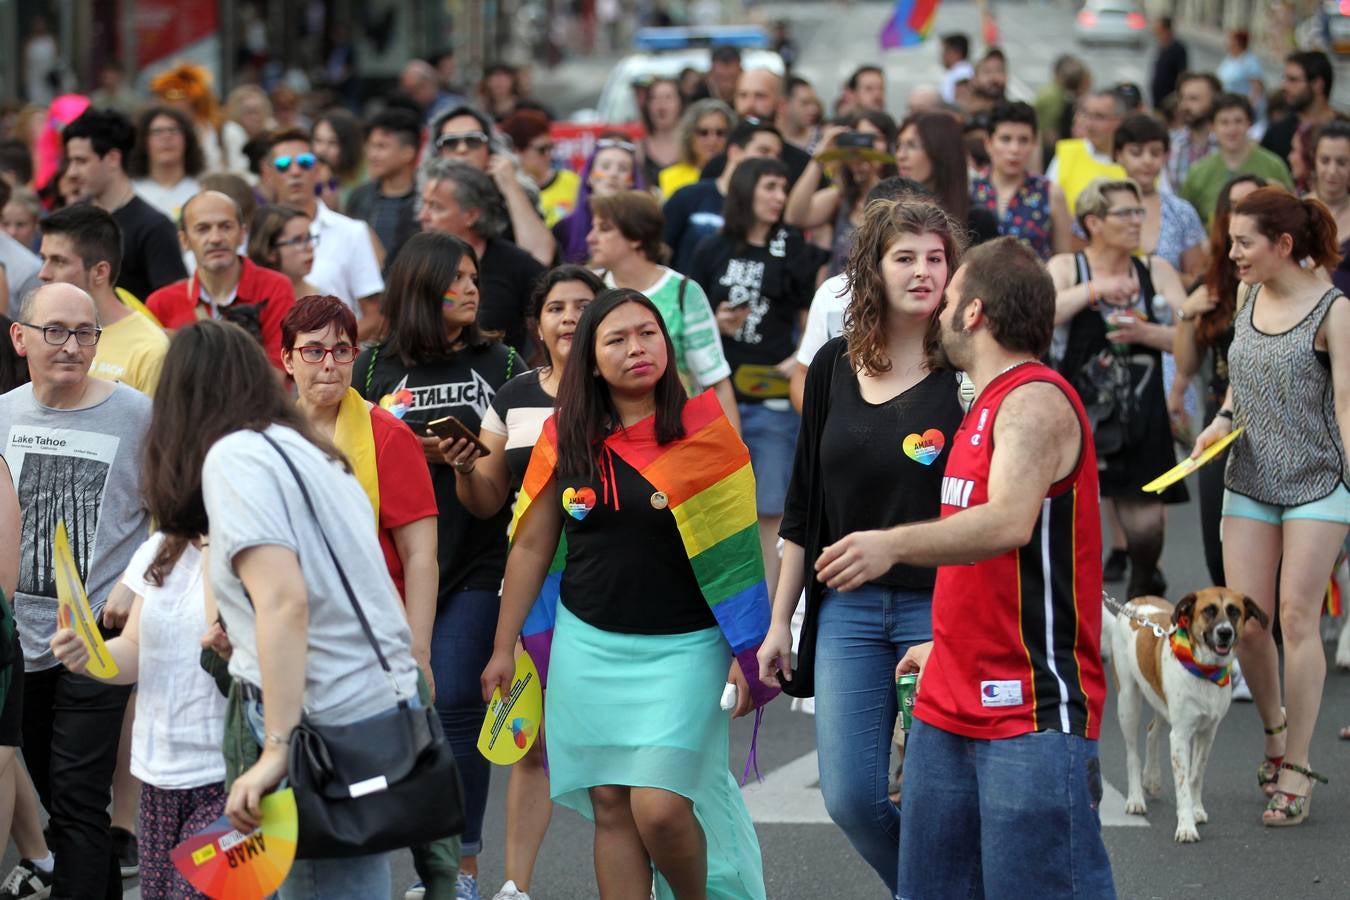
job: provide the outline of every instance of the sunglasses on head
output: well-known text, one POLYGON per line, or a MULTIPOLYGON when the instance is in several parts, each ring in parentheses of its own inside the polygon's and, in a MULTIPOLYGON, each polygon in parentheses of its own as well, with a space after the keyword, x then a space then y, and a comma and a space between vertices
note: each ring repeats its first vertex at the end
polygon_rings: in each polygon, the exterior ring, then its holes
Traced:
POLYGON ((476 150, 487 144, 489 136, 481 130, 461 133, 453 133, 441 135, 436 141, 436 149, 463 149, 476 150))
POLYGON ((596 150, 613 149, 620 149, 632 154, 636 154, 637 148, 633 143, 626 141, 614 139, 602 139, 596 142, 596 150))
POLYGON ((302 153, 294 156, 288 155, 277 156, 272 164, 279 173, 286 173, 290 168, 293 162, 299 165, 302 170, 308 171, 313 169, 318 161, 314 153, 302 153))

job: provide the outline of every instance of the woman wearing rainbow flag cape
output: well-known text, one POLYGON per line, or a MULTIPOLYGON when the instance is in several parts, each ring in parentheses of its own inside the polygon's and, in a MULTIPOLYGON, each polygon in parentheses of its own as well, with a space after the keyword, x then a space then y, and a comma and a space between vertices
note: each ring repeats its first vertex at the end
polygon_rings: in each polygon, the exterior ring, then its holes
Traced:
POLYGON ((518 498, 494 651, 481 679, 485 697, 511 687, 514 646, 554 560, 560 534, 566 536, 567 554, 551 641, 546 712, 552 797, 595 821, 596 879, 601 897, 629 896, 654 874, 655 897, 763 898, 765 894, 758 843, 740 792, 727 767, 728 717, 717 704, 727 682, 737 685, 736 716, 765 705, 777 692, 759 682, 755 654, 769 623, 749 455, 711 392, 687 400, 671 358, 672 345, 656 306, 637 291, 621 289, 602 292, 582 314, 558 395, 558 411, 543 427, 518 498))
MULTIPOLYGON (((585 267, 565 263, 548 271, 536 286, 531 300, 529 317, 537 324, 537 334, 546 357, 545 364, 515 377, 496 393, 478 434, 490 455, 479 457, 470 441, 463 438, 444 442, 446 457, 456 464, 456 491, 461 502, 473 515, 487 520, 502 511, 513 493, 519 489, 545 421, 551 416, 581 312, 605 287, 598 277, 585 267), (460 464, 461 455, 472 461, 460 464)), ((512 766, 507 794, 504 884, 492 900, 528 900, 534 866, 552 816, 549 779, 545 763, 542 724, 538 738, 523 758, 512 766)), ((546 608, 554 610, 565 547, 560 545, 554 566, 541 592, 552 597, 546 608)), ((529 636, 523 641, 537 663, 542 685, 547 685, 547 643, 541 649, 529 636)))

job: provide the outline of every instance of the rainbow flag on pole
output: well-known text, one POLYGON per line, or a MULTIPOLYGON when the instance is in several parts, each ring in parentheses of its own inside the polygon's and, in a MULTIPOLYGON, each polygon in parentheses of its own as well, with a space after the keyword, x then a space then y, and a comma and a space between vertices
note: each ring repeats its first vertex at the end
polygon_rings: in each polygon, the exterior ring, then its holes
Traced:
POLYGON ((896 0, 894 13, 884 26, 880 34, 880 45, 883 50, 916 46, 926 39, 932 28, 940 0, 896 0))
MULTIPOLYGON (((608 436, 606 447, 632 466, 667 498, 699 586, 750 685, 755 707, 764 706, 778 691, 759 682, 756 653, 768 629, 770 610, 759 539, 753 475, 748 451, 726 418, 712 390, 686 402, 683 414, 685 437, 663 446, 656 442, 654 417, 608 436)), ((560 546, 543 589, 522 630, 522 638, 544 679, 549 653, 565 551, 560 546)), ((511 534, 552 478, 557 464, 556 419, 548 419, 531 458, 513 514, 511 534)))

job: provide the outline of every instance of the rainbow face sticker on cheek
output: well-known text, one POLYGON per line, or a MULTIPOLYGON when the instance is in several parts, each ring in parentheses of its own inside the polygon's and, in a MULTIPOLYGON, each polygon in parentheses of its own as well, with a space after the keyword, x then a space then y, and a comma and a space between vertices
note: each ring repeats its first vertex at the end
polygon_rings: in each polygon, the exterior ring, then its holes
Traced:
POLYGON ((935 428, 930 428, 921 434, 911 433, 903 441, 903 451, 909 458, 926 466, 931 464, 938 458, 945 444, 945 438, 941 431, 935 428))
POLYGON ((443 294, 442 301, 443 309, 452 309, 458 304, 459 298, 457 294, 453 291, 447 291, 443 294))
POLYGON ((570 516, 579 521, 585 518, 588 513, 594 508, 596 501, 595 491, 589 487, 583 487, 579 489, 569 487, 564 490, 562 497, 563 508, 570 516))

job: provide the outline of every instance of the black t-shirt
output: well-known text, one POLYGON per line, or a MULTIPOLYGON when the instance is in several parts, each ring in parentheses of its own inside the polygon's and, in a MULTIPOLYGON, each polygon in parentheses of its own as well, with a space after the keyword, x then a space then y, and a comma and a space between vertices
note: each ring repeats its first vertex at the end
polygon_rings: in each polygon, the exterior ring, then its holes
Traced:
POLYGON ((480 263, 480 285, 481 305, 478 318, 479 326, 485 330, 503 332, 503 341, 525 356, 529 356, 525 322, 531 293, 539 276, 547 269, 527 252, 505 239, 497 238, 488 241, 480 263))
POLYGON ((664 242, 672 251, 670 267, 681 274, 689 274, 695 250, 703 240, 719 232, 724 224, 723 210, 726 200, 714 180, 701 180, 678 190, 668 199, 663 208, 664 224, 664 242))
POLYGON ((559 597, 569 610, 588 624, 606 631, 633 634, 681 634, 715 626, 717 622, 699 588, 671 509, 653 506, 654 487, 617 454, 607 453, 603 457, 604 479, 598 473, 590 478, 557 476, 553 501, 563 504, 567 557, 559 597))
POLYGON ((1188 68, 1188 53, 1185 44, 1173 38, 1169 45, 1160 50, 1154 65, 1150 88, 1153 105, 1159 108, 1163 105, 1164 100, 1176 90, 1178 78, 1188 68))
POLYGON ((512 486, 521 484, 543 424, 555 409, 555 399, 540 386, 540 369, 534 369, 509 380, 493 397, 491 407, 497 418, 507 430, 505 457, 512 486), (528 442, 523 440, 522 432, 531 433, 528 442))
POLYGON ((138 196, 133 196, 132 200, 111 213, 122 232, 122 256, 120 272, 116 286, 125 289, 143 302, 154 290, 187 277, 177 229, 170 219, 138 196))
MULTIPOLYGON (((813 366, 807 379, 823 377, 825 361, 835 355, 822 434, 815 434, 816 410, 803 408, 801 441, 819 446, 819 471, 805 471, 799 453, 789 486, 781 532, 785 537, 804 546, 810 482, 817 479, 822 490, 825 527, 822 544, 828 545, 851 533, 934 519, 939 516, 941 483, 952 440, 963 418, 955 373, 934 371, 917 384, 892 399, 874 405, 863 399, 857 378, 843 350, 843 338, 835 338, 820 350, 821 367, 813 366)), ((930 591, 934 586, 936 570, 900 564, 871 583, 891 588, 930 591)))
POLYGON ((1261 141, 1261 146, 1277 156, 1288 166, 1288 156, 1292 148, 1292 142, 1300 123, 1297 115, 1289 115, 1284 119, 1270 122, 1261 141))
MULTIPOLYGON (((511 376, 513 371, 523 368, 519 355, 502 344, 494 343, 480 349, 466 348, 445 361, 408 367, 384 344, 362 353, 354 364, 353 384, 366 399, 385 408, 403 420, 418 436, 425 435, 427 422, 452 415, 476 434, 496 392, 511 376)), ((489 519, 475 519, 457 499, 454 471, 446 464, 430 464, 438 511, 439 598, 442 603, 460 589, 497 589, 503 574, 507 548, 506 531, 511 511, 505 508, 489 519)))
POLYGON ((722 336, 723 349, 733 374, 732 382, 739 400, 752 402, 786 397, 786 380, 770 370, 795 352, 800 313, 809 308, 819 268, 828 260, 828 251, 807 243, 796 229, 784 225, 775 231, 766 246, 747 245, 736 249, 721 233, 703 240, 695 252, 689 275, 703 288, 714 311, 723 303, 749 303, 749 315, 735 337, 722 336))
MULTIPOLYGON (((789 191, 803 173, 811 158, 810 154, 793 144, 784 142, 782 151, 779 155, 779 159, 783 162, 788 171, 787 177, 789 191)), ((700 179, 718 178, 725 170, 726 164, 726 156, 724 152, 710 159, 700 173, 700 179)), ((823 180, 822 184, 828 185, 828 180, 823 180)))

